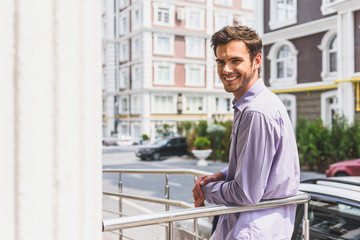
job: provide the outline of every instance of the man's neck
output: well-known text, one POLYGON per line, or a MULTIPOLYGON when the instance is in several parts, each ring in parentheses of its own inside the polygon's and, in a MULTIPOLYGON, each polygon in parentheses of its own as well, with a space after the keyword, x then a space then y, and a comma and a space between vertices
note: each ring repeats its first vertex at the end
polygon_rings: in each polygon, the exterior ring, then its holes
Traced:
POLYGON ((237 92, 233 92, 234 97, 238 100, 255 84, 255 83, 261 78, 257 76, 253 78, 252 78, 250 82, 242 89, 241 89, 242 91, 237 92))

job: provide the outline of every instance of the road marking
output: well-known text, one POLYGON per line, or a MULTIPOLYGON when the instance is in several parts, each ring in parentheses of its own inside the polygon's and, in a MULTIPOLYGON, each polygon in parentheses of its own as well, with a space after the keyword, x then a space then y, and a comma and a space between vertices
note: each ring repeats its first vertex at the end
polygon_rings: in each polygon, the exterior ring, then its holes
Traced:
POLYGON ((135 177, 133 178, 143 179, 144 177, 142 175, 138 174, 132 174, 129 176, 135 177))
POLYGON ((181 187, 182 185, 178 183, 169 181, 169 185, 171 185, 177 187, 181 187))
MULTIPOLYGON (((122 200, 123 204, 126 204, 141 211, 145 213, 153 213, 156 211, 153 211, 140 205, 133 202, 131 201, 133 200, 123 199, 122 200)), ((113 200, 117 200, 120 198, 113 196, 107 196, 110 198, 115 199, 113 200)))

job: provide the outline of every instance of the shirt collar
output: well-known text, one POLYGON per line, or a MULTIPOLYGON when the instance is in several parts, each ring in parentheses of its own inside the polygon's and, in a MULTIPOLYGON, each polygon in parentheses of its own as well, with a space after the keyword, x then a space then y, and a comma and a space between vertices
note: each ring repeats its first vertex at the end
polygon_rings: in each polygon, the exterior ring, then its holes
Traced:
POLYGON ((250 103, 256 96, 259 93, 267 87, 264 84, 262 79, 260 79, 254 83, 241 97, 238 101, 235 97, 232 102, 235 112, 238 110, 242 112, 250 103))

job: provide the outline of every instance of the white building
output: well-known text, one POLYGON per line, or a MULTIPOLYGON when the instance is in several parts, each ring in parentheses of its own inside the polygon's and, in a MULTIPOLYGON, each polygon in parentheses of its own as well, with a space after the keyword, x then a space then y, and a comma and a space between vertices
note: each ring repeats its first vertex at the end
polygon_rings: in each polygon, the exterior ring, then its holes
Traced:
POLYGON ((115 132, 124 135, 130 135, 135 139, 139 139, 142 134, 147 134, 152 139, 156 137, 156 130, 167 124, 171 126, 176 133, 176 123, 180 121, 216 120, 224 120, 232 118, 231 94, 225 92, 221 82, 217 76, 213 52, 209 42, 213 32, 227 25, 243 24, 254 27, 255 21, 253 13, 253 0, 149 0, 103 0, 103 27, 104 31, 103 44, 103 136, 108 136, 115 132))

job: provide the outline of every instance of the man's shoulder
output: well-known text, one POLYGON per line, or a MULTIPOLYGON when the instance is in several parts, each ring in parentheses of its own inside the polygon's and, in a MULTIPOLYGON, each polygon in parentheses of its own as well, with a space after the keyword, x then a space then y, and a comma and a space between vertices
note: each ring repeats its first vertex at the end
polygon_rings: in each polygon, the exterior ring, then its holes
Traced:
POLYGON ((284 107, 281 101, 276 94, 275 94, 265 87, 248 105, 247 111, 252 111, 261 113, 267 115, 272 115, 275 113, 277 113, 284 107))

